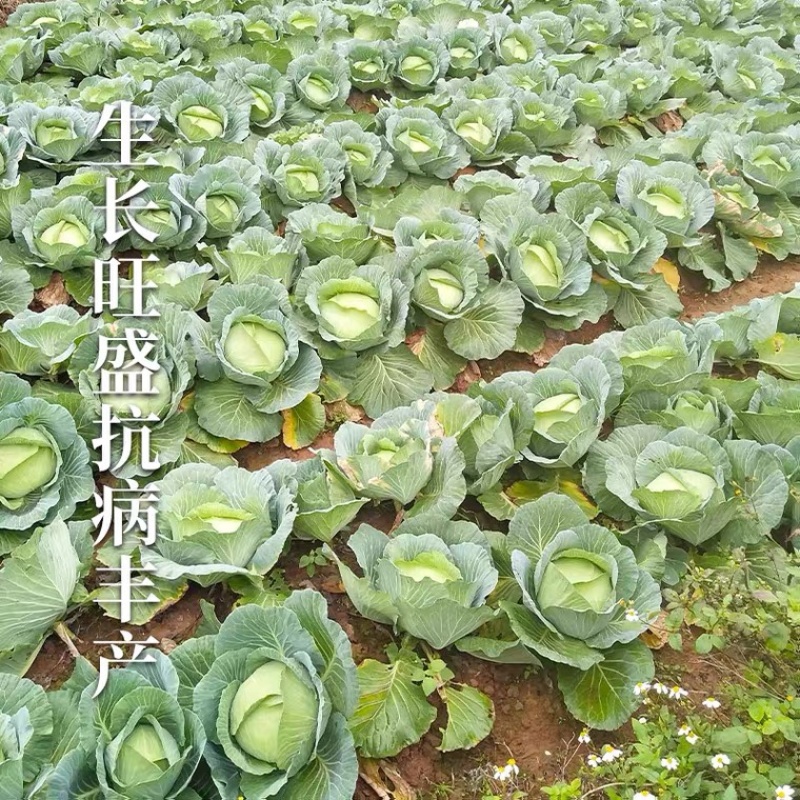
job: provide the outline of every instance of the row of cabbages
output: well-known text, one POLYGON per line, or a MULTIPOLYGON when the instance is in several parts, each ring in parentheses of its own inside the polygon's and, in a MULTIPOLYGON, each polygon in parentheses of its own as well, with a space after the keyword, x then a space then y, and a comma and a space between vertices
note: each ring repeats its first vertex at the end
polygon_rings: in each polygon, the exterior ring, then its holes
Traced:
MULTIPOLYGON (((800 517, 795 499, 800 478, 800 424, 797 419, 797 313, 800 289, 694 325, 665 320, 599 337, 592 345, 569 345, 537 372, 508 373, 489 383, 475 383, 465 395, 436 393, 379 417, 369 426, 346 421, 335 434, 334 447, 302 462, 281 460, 255 472, 208 463, 185 463, 161 477, 157 540, 152 547, 129 543, 136 563, 154 570, 162 602, 148 610, 150 617, 181 594, 189 580, 205 586, 224 581, 246 595, 276 564, 292 534, 336 547, 336 537, 369 501, 391 501, 405 519, 389 536, 365 524, 348 541, 360 568, 357 573, 331 548, 347 591, 360 614, 443 648, 452 645, 481 658, 535 664, 540 657, 559 664, 560 683, 573 713, 596 727, 614 727, 633 709, 633 700, 609 718, 580 703, 581 675, 622 661, 634 664, 624 683, 647 678, 653 659, 636 639, 660 607, 659 582, 674 583, 686 562, 685 547, 739 547, 781 553, 769 534, 800 517), (509 535, 483 531, 471 522, 452 520, 469 494, 500 520, 511 519, 509 535), (723 360, 756 361, 769 369, 749 379, 711 377, 715 354, 723 360), (623 532, 618 533, 589 521, 600 511, 623 532), (613 430, 600 440, 601 429, 613 419, 613 430)), ((0 594, 8 598, 0 623, 5 661, 22 674, 54 623, 87 597, 80 581, 92 562, 85 526, 62 523, 94 490, 88 452, 66 408, 31 395, 27 382, 7 374, 0 382, 0 448, 5 469, 0 474, 0 525, 6 550, 16 545, 0 573, 0 594), (50 575, 44 563, 72 565, 50 575), (41 582, 52 586, 45 604, 41 582)), ((97 553, 101 564, 114 567, 119 552, 106 543, 97 553)), ((93 595, 113 614, 113 597, 98 592, 93 595)), ((57 398, 44 380, 38 393, 57 398)))
POLYGON ((129 800, 264 800, 269 797, 302 800, 351 800, 358 775, 358 761, 347 721, 358 700, 358 683, 348 641, 342 629, 327 617, 326 600, 315 591, 296 592, 280 607, 267 609, 251 605, 234 611, 214 633, 190 639, 166 656, 156 649, 142 653, 151 660, 111 671, 104 689, 96 698, 98 674, 88 661, 79 658, 71 678, 58 690, 50 693, 28 679, 0 673, 0 777, 4 797, 13 800, 74 800, 79 797, 129 800))
MULTIPOLYGON (((200 167, 192 178, 179 174, 141 196, 142 209, 155 196, 162 205, 138 213, 137 221, 195 247, 210 225, 220 237, 192 252, 199 260, 144 262, 144 278, 156 284, 148 299, 163 319, 134 324, 160 336, 161 390, 146 410, 160 415, 164 464, 176 460, 188 424, 198 433, 192 438, 218 452, 236 450, 229 442, 264 442, 280 435, 283 410, 320 422, 319 390, 325 402, 346 398, 375 418, 432 390, 448 388, 470 359, 492 359, 511 349, 533 353, 542 343, 542 326, 572 330, 587 321, 596 322, 612 303, 617 317, 628 325, 680 310, 674 291, 651 269, 663 253, 679 217, 699 196, 711 214, 715 197, 690 165, 674 162, 652 167, 633 161, 620 171, 617 183, 623 206, 609 199, 598 184, 578 184, 557 192, 555 213, 546 213, 553 186, 530 177, 513 179, 495 170, 458 178, 454 188, 404 189, 368 223, 317 202, 288 213, 283 237, 272 232, 256 190, 261 173, 245 160, 231 155, 219 163, 200 167), (176 401, 193 385, 193 411, 178 419, 176 401)), ((87 370, 96 359, 99 337, 107 333, 96 319, 61 304, 37 313, 26 309, 33 291, 25 265, 38 254, 41 266, 78 264, 84 268, 67 273, 66 285, 80 303, 91 304, 93 247, 103 239, 103 173, 90 171, 63 180, 14 210, 15 238, 29 249, 24 255, 15 244, 2 249, 0 312, 17 312, 0 331, 0 370, 33 376, 67 373, 89 403, 98 403, 87 370)), ((341 147, 325 139, 295 146, 302 149, 333 148, 345 162, 341 147)), ((129 245, 143 247, 134 229, 129 245)))
MULTIPOLYGON (((601 464, 599 454, 635 423, 694 428, 715 440, 713 462, 726 460, 716 452, 731 435, 789 449, 797 432, 790 399, 800 372, 796 320, 800 291, 795 290, 691 326, 667 319, 602 336, 591 345, 570 345, 537 373, 513 373, 471 386, 466 395, 435 394, 382 415, 371 427, 347 423, 336 434, 336 455, 322 454, 311 464, 337 463, 341 479, 363 497, 409 505, 433 474, 438 492, 423 491, 423 508, 453 514, 466 493, 489 498, 506 471, 521 459, 538 469, 573 468, 594 444, 605 421, 614 415, 617 432, 593 449, 590 463, 601 464), (423 465, 410 466, 408 486, 393 479, 386 488, 369 467, 365 478, 359 479, 358 454, 369 455, 377 430, 392 430, 396 449, 404 455, 409 437, 423 465), (737 381, 709 376, 716 355, 720 361, 754 360, 773 372, 737 381), (435 436, 444 437, 448 447, 433 447, 435 436)), ((163 469, 200 461, 220 468, 235 463, 228 454, 269 427, 281 428, 279 410, 296 404, 315 388, 321 372, 315 351, 301 340, 280 284, 263 281, 218 288, 209 304, 209 322, 169 304, 161 305, 161 317, 149 326, 160 337, 153 355, 161 366, 153 381, 158 393, 136 401, 142 413, 156 413, 163 421, 150 425, 163 469)), ((21 459, 18 469, 9 456, 1 485, 0 529, 8 541, 39 524, 69 516, 93 491, 90 450, 102 401, 124 417, 133 403, 130 397, 102 394, 94 369, 100 346, 97 322, 63 305, 41 313, 24 312, 7 323, 2 342, 12 341, 17 371, 42 378, 33 384, 7 373, 0 383, 0 402, 7 435, 22 426, 4 445, 21 459), (52 380, 65 372, 73 386, 52 380)), ((376 274, 364 267, 357 277, 334 279, 316 289, 315 307, 325 309, 331 285, 351 299, 376 274)), ((327 541, 353 516, 326 531, 318 518, 302 524, 302 533, 327 541)), ((122 478, 143 477, 135 459, 113 473, 122 478)), ((321 348, 335 349, 328 327, 316 331, 321 348)), ((340 323, 334 314, 317 318, 348 326, 359 322, 363 312, 340 323)), ((306 271, 304 278, 343 261, 335 258, 306 271)), ((120 321, 113 334, 125 334, 130 325, 120 321)), ((396 463, 382 452, 375 465, 396 463)), ((592 484, 598 476, 590 469, 586 479, 592 484)), ((685 535, 695 545, 702 539, 685 535)))

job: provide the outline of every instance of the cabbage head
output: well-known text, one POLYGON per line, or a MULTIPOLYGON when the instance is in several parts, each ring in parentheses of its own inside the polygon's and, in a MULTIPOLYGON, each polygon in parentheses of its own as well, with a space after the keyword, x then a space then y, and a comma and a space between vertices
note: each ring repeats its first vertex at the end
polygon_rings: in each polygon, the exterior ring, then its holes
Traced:
POLYGON ((76 430, 75 422, 65 408, 31 396, 29 384, 15 376, 0 373, 0 551, 7 552, 35 526, 45 525, 58 518, 67 520, 75 511, 77 504, 90 498, 95 490, 88 449, 76 430))
POLYGON ((606 440, 596 442, 589 451, 584 467, 584 486, 605 514, 615 519, 651 523, 695 547, 720 535, 723 541, 736 546, 759 541, 779 524, 788 494, 788 486, 778 461, 766 448, 753 441, 719 441, 687 427, 668 430, 656 425, 637 424, 615 430, 606 440))
POLYGON ((571 713, 591 726, 609 730, 618 727, 639 705, 633 691, 635 682, 651 680, 654 670, 651 653, 637 638, 660 612, 661 594, 657 581, 638 563, 633 551, 621 543, 614 531, 589 522, 580 506, 567 496, 551 493, 520 507, 510 524, 506 546, 510 554, 512 570, 521 592, 521 604, 504 599, 500 604, 521 644, 540 657, 558 664, 559 684, 571 713))
POLYGON ((397 629, 423 640, 435 648, 441 649, 468 635, 495 616, 495 611, 486 605, 487 598, 497 585, 498 572, 493 563, 489 541, 475 524, 465 521, 452 521, 440 516, 428 514, 404 521, 390 537, 369 525, 362 525, 348 543, 364 573, 359 577, 345 564, 337 559, 344 586, 353 603, 363 616, 381 623, 394 625, 397 629))
POLYGON ((263 800, 276 796, 292 796, 309 800, 351 800, 358 776, 358 764, 347 722, 358 700, 358 684, 349 641, 339 625, 328 619, 326 599, 312 589, 293 593, 282 606, 269 608, 252 605, 240 607, 224 620, 217 634, 182 644, 172 653, 182 680, 182 690, 193 695, 193 705, 209 739, 205 754, 216 787, 225 800, 263 800))
POLYGON ((281 473, 280 462, 254 472, 233 466, 221 469, 209 464, 185 464, 171 471, 159 482, 158 539, 153 549, 143 550, 142 561, 153 565, 158 576, 173 581, 188 577, 205 586, 236 576, 242 576, 257 580, 275 565, 290 535, 296 511, 293 499, 294 482, 281 473))

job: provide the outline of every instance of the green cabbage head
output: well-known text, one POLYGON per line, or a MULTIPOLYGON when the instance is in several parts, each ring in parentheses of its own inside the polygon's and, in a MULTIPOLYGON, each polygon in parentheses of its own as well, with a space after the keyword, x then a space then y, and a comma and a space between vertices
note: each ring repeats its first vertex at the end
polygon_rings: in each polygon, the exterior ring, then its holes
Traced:
POLYGON ((78 434, 73 419, 65 408, 31 396, 28 384, 15 376, 0 373, 0 531, 7 535, 0 540, 5 550, 13 545, 8 538, 18 538, 36 526, 47 524, 57 517, 67 519, 74 513, 77 503, 92 497, 94 487, 88 449, 78 434), (2 406, 3 399, 12 401, 2 406))
POLYGON ((250 604, 236 609, 224 622, 216 635, 203 638, 201 646, 188 642, 177 649, 179 660, 198 658, 194 681, 194 706, 210 740, 205 754, 214 781, 224 797, 266 798, 285 794, 315 800, 348 800, 354 792, 358 769, 353 741, 345 720, 354 711, 358 695, 355 665, 350 654, 350 645, 341 627, 328 619, 325 598, 311 590, 293 593, 282 607, 265 608, 250 604))
POLYGON ((487 598, 497 585, 498 577, 487 538, 474 524, 464 521, 452 521, 435 514, 427 514, 403 522, 390 537, 368 525, 362 525, 348 542, 365 574, 361 578, 337 558, 344 586, 353 603, 363 616, 395 627, 427 642, 434 648, 441 649, 468 635, 495 616, 495 611, 486 605, 487 598))

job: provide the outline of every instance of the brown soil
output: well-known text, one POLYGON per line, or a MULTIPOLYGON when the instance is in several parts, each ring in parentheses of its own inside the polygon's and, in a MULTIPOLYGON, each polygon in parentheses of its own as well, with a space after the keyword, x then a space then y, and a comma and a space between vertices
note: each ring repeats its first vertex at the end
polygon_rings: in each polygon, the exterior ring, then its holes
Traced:
MULTIPOLYGON (((440 740, 441 715, 425 739, 386 764, 413 790, 429 797, 436 786, 449 787, 436 796, 454 800, 477 800, 475 785, 469 774, 481 765, 503 763, 513 755, 532 787, 545 786, 564 777, 564 771, 588 750, 575 744, 581 725, 568 715, 550 671, 529 673, 522 667, 493 665, 455 653, 447 653, 447 659, 458 680, 478 687, 494 700, 497 721, 490 738, 468 753, 442 754, 435 748, 440 740)), ((299 557, 313 548, 312 544, 295 542, 280 563, 290 588, 314 587, 328 600, 331 617, 341 624, 353 643, 355 660, 383 657, 383 650, 392 640, 389 629, 359 618, 343 591, 335 568, 321 567, 312 578, 297 566, 299 557)), ((790 290, 800 279, 800 260, 778 262, 765 257, 752 277, 718 294, 707 293, 702 275, 682 273, 680 293, 685 309, 683 318, 689 320, 742 305, 753 298, 790 290)), ((236 597, 222 586, 206 590, 192 586, 180 600, 140 630, 141 638, 153 635, 165 652, 192 635, 202 619, 200 599, 213 602, 221 618, 231 610, 236 597)), ((614 326, 609 317, 572 333, 550 332, 543 348, 533 356, 507 354, 496 361, 471 364, 463 384, 479 378, 489 380, 509 370, 535 370, 548 362, 562 346, 575 342, 589 342, 614 326)), ((711 693, 724 679, 720 666, 687 652, 675 653, 666 648, 657 652, 659 675, 682 675, 683 686, 711 693)), ((67 624, 79 652, 94 661, 105 648, 94 643, 119 638, 119 624, 93 607, 81 609, 67 624)), ((63 642, 53 634, 45 644, 27 676, 47 687, 55 687, 70 674, 72 658, 63 642)), ((236 455, 241 465, 254 470, 281 458, 302 459, 310 456, 313 448, 291 451, 279 442, 250 446, 236 455)), ((385 508, 368 509, 359 519, 388 530, 393 520, 393 510, 385 508)), ((360 780, 355 800, 376 800, 376 792, 360 780)), ((17 4, 17 0, 0 0, 0 27, 17 4)), ((332 446, 332 434, 328 431, 314 443, 313 449, 332 446)), ((626 736, 625 729, 615 735, 618 741, 626 736)), ((613 741, 611 734, 595 739, 613 741)))
POLYGON ((682 270, 682 282, 680 294, 685 309, 682 318, 688 320, 696 319, 708 313, 719 313, 741 305, 745 305, 752 299, 789 291, 800 281, 800 260, 791 258, 781 262, 770 257, 762 256, 755 272, 744 281, 733 285, 726 290, 716 293, 707 292, 703 276, 698 273, 688 273, 682 270))
POLYGON ((37 0, 14 0, 0 0, 0 27, 5 25, 8 16, 15 10, 17 6, 22 4, 22 2, 37 2, 41 0, 37 0))

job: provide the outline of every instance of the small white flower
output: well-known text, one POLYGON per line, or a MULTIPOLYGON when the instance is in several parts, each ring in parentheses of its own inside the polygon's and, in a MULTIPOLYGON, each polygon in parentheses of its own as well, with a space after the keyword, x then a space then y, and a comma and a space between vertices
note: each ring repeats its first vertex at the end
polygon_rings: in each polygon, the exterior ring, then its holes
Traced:
POLYGON ((590 754, 586 759, 588 766, 594 769, 599 767, 601 763, 600 757, 594 754, 590 754))
POLYGON ((795 794, 795 790, 791 786, 787 785, 776 787, 775 792, 775 796, 776 800, 792 800, 795 794))
POLYGON ((623 755, 623 751, 611 745, 606 744, 601 750, 601 760, 606 763, 612 763, 623 755))
POLYGON ((681 699, 688 696, 688 691, 679 686, 675 685, 668 690, 669 696, 672 699, 681 699))
POLYGON ((498 766, 494 766, 493 777, 495 781, 505 781, 505 773, 504 769, 498 766))
POLYGON ((677 732, 678 737, 684 737, 690 735, 692 732, 690 726, 686 725, 682 725, 677 732))
POLYGON ((714 756, 710 758, 710 763, 713 769, 718 770, 722 770, 729 766, 731 762, 730 758, 725 754, 721 753, 714 756))
POLYGON ((645 724, 649 721, 648 720, 646 717, 642 716, 643 717, 639 717, 637 721, 641 724, 645 724))
POLYGON ((519 775, 520 770, 514 759, 508 759, 505 769, 515 776, 515 777, 519 775))
POLYGON ((625 620, 629 622, 637 622, 641 619, 639 614, 634 608, 628 608, 625 613, 625 620))
POLYGON ((679 762, 677 758, 673 757, 667 757, 661 759, 661 766, 668 771, 673 771, 677 770, 679 766, 679 762))
POLYGON ((655 796, 647 790, 642 790, 642 791, 635 793, 632 800, 655 800, 655 796))
POLYGON ((713 697, 709 697, 703 701, 702 705, 707 708, 713 710, 719 709, 721 707, 721 703, 717 699, 713 697))
POLYGON ((688 744, 692 745, 696 744, 699 740, 699 736, 691 731, 690 733, 685 736, 685 739, 688 744))
POLYGON ((634 695, 639 696, 646 694, 652 687, 650 683, 644 682, 640 682, 635 685, 634 690, 634 695))
POLYGON ((652 687, 656 693, 660 695, 666 694, 670 691, 666 686, 661 683, 657 681, 652 684, 652 687))
POLYGON ((588 729, 584 728, 581 732, 578 738, 579 743, 584 744, 590 744, 592 740, 588 729))

